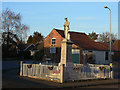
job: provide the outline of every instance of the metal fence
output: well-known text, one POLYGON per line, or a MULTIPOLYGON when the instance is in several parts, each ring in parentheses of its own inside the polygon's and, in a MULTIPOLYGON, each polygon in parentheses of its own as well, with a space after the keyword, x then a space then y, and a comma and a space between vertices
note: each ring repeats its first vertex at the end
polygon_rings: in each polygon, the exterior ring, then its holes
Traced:
POLYGON ((23 76, 29 76, 33 77, 42 78, 54 80, 60 80, 60 67, 59 66, 47 65, 33 64, 23 64, 23 76))

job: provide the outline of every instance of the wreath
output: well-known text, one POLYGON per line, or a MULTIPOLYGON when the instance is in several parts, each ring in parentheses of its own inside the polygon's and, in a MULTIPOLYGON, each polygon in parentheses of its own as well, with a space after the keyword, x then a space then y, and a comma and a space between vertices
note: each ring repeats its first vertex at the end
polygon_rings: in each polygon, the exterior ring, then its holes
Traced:
POLYGON ((31 68, 32 66, 32 64, 27 65, 28 68, 31 68))
POLYGON ((48 67, 49 70, 53 70, 53 65, 52 67, 48 67))
POLYGON ((99 67, 99 68, 101 71, 105 69, 105 67, 99 67))
POLYGON ((77 72, 79 71, 79 68, 78 67, 74 67, 73 70, 77 72))

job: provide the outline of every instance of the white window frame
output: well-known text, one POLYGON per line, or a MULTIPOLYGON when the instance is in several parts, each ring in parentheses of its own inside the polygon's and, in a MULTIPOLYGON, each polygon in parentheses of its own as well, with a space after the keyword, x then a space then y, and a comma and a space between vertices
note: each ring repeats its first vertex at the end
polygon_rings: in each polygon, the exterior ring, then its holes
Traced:
POLYGON ((52 45, 56 45, 56 38, 52 38, 52 45), (53 44, 53 39, 55 39, 55 43, 54 41, 55 44, 53 44))
POLYGON ((80 49, 72 49, 72 54, 80 54, 80 49))

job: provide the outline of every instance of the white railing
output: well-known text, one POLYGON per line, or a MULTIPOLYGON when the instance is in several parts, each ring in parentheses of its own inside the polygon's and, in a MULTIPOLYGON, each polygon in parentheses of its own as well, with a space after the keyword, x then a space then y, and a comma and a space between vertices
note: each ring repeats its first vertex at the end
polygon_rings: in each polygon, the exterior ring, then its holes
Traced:
POLYGON ((87 66, 85 66, 82 64, 74 64, 73 66, 67 67, 65 71, 72 74, 71 76, 70 74, 70 79, 74 80, 73 79, 79 80, 84 79, 94 79, 105 78, 103 79, 108 78, 110 78, 110 66, 108 65, 95 65, 91 64, 87 66), (70 69, 71 67, 71 71, 70 69))
POLYGON ((37 77, 40 78, 50 79, 53 80, 51 79, 56 80, 60 80, 60 67, 59 66, 47 65, 33 64, 23 64, 23 76, 37 77))
POLYGON ((58 80, 56 81, 63 83, 61 82, 72 80, 77 80, 90 79, 94 79, 105 78, 103 79, 107 78, 110 78, 110 66, 108 65, 98 65, 90 64, 86 66, 82 64, 75 64, 70 66, 64 67, 64 65, 56 66, 58 65, 51 65, 35 64, 28 64, 25 63, 21 64, 21 71, 20 75, 23 76, 25 76, 39 78, 54 80, 58 80))

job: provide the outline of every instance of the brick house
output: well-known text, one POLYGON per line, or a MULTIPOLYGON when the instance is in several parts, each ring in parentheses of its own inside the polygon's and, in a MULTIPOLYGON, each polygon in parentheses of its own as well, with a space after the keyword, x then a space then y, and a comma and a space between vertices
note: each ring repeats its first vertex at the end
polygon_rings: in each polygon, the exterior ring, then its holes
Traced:
POLYGON ((114 40, 116 41, 112 44, 115 46, 116 46, 117 50, 114 55, 113 58, 115 60, 120 61, 120 40, 114 40))
MULTIPOLYGON (((82 60, 83 60, 82 57, 83 53, 86 53, 88 56, 88 61, 86 62, 90 63, 105 64, 111 63, 110 62, 108 56, 109 58, 109 47, 108 47, 105 45, 101 43, 93 41, 89 36, 84 33, 79 32, 75 32, 69 31, 70 35, 70 38, 73 43, 72 46, 72 59, 73 63, 83 63, 82 60)), ((64 32, 63 30, 53 29, 50 33, 44 40, 44 56, 46 60, 52 60, 50 61, 58 63, 60 62, 61 52, 61 42, 65 37, 64 32)), ((112 51, 116 50, 115 49, 115 47, 112 47, 112 51)))

